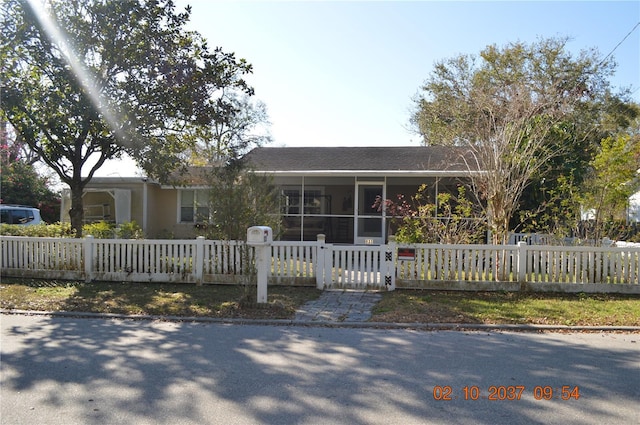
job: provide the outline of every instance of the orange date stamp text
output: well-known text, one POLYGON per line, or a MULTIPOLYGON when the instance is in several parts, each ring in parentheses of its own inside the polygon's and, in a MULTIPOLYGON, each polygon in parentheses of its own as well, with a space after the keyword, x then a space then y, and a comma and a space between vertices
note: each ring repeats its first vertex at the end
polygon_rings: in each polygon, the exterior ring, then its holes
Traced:
MULTIPOLYGON (((476 385, 470 385, 457 389, 447 385, 436 385, 433 389, 433 399, 439 401, 460 400, 475 400, 506 401, 521 400, 528 390, 524 385, 492 385, 484 389, 476 385)), ((563 385, 558 387, 543 385, 536 385, 530 390, 535 400, 578 400, 580 397, 580 391, 578 386, 563 385)))

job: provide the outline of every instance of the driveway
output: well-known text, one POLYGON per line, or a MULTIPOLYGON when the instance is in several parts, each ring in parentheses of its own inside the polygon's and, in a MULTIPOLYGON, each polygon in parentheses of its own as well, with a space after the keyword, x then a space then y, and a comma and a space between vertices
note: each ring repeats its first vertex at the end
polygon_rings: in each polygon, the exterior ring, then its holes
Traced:
POLYGON ((341 328, 293 326, 271 326, 70 318, 39 316, 1 315, 1 424, 451 424, 621 424, 640 423, 640 335, 627 333, 518 333, 435 331, 431 332, 399 329, 341 328))

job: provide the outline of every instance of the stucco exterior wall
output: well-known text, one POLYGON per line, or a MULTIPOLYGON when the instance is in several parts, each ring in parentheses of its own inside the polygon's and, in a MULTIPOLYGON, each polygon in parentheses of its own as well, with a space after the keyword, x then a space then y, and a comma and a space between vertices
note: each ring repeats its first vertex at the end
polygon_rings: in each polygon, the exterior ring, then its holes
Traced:
POLYGON ((158 239, 172 238, 181 239, 189 239, 194 238, 198 235, 193 224, 182 223, 178 223, 177 215, 178 207, 178 190, 171 188, 162 188, 155 186, 148 192, 148 237, 158 239))

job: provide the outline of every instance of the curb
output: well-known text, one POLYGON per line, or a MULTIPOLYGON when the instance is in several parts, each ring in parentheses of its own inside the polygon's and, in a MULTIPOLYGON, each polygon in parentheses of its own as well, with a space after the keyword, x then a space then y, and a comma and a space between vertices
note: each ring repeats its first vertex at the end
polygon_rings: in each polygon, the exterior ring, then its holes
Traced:
POLYGON ((569 331, 584 332, 619 332, 640 333, 640 326, 577 326, 555 325, 512 324, 434 323, 413 323, 365 322, 307 321, 288 319, 263 319, 224 318, 142 315, 135 315, 104 313, 15 310, 0 309, 0 314, 9 315, 44 316, 74 318, 97 318, 115 320, 129 320, 175 322, 207 323, 237 325, 288 326, 309 327, 388 329, 401 329, 435 331, 443 330, 456 331, 502 331, 525 332, 565 332, 569 331))

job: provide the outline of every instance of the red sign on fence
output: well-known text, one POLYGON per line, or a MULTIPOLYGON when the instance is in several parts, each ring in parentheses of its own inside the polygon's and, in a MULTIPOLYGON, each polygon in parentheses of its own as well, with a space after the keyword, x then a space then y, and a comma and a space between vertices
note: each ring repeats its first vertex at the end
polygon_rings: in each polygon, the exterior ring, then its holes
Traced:
POLYGON ((414 261, 415 259, 415 249, 413 248, 398 248, 398 254, 397 256, 398 260, 410 261, 414 261))

